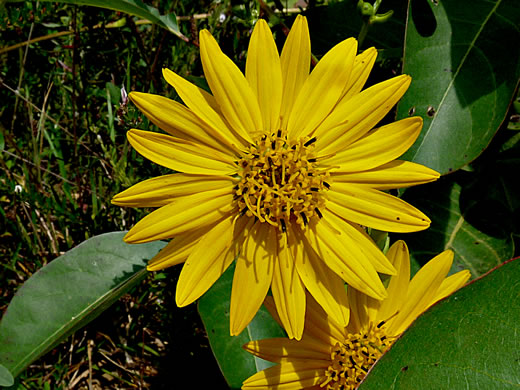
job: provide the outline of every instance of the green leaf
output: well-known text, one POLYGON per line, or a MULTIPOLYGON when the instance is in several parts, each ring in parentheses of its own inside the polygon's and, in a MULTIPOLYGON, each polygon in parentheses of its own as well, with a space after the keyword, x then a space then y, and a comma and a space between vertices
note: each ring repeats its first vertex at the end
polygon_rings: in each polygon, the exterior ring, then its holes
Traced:
POLYGON ((405 159, 426 165, 444 174, 458 169, 474 159, 485 149, 505 118, 520 76, 520 37, 518 4, 512 0, 481 0, 466 2, 455 0, 431 1, 419 0, 411 2, 408 19, 403 72, 412 76, 413 82, 398 107, 398 119, 415 114, 424 118, 424 127, 417 141, 404 156, 405 159))
POLYGON ((0 386, 8 387, 13 385, 14 383, 14 379, 13 377, 7 368, 0 364, 0 386))
POLYGON ((520 382, 520 349, 518 345, 518 334, 520 330, 520 260, 517 259, 504 264, 480 279, 461 289, 420 316, 404 334, 376 364, 359 388, 360 390, 381 389, 517 389, 520 382))
POLYGON ((513 234, 520 234, 520 183, 518 179, 518 173, 520 169, 520 148, 516 147, 510 150, 500 153, 497 161, 486 162, 478 169, 477 174, 466 174, 475 177, 464 189, 461 196, 461 207, 465 214, 467 220, 479 229, 495 236, 503 236, 513 234))
MULTIPOLYGON (((125 13, 145 19, 162 27, 181 38, 185 38, 183 34, 180 32, 175 14, 171 13, 166 15, 161 15, 159 11, 155 8, 146 4, 139 0, 63 0, 59 1, 52 1, 58 3, 64 3, 82 6, 93 6, 108 9, 125 13)), ((20 2, 23 0, 7 0, 7 3, 16 2, 20 2)), ((42 0, 45 1, 50 1, 52 0, 42 0)))
MULTIPOLYGON (((409 247, 411 253, 413 268, 416 270, 436 255, 447 249, 452 249, 456 255, 451 272, 456 272, 462 269, 469 269, 474 278, 483 274, 513 255, 514 247, 510 231, 495 229, 489 220, 483 225, 482 212, 490 205, 480 200, 488 193, 471 191, 467 183, 474 179, 474 175, 467 172, 460 172, 442 178, 437 182, 409 189, 405 192, 403 199, 423 211, 432 221, 430 228, 421 232, 397 236, 404 239, 409 247)), ((501 222, 500 215, 496 215, 493 224, 497 227, 501 222)))
POLYGON ((239 389, 243 381, 255 373, 273 365, 273 364, 250 354, 241 348, 247 341, 286 336, 283 331, 263 306, 261 308, 253 320, 239 336, 230 336, 229 321, 229 309, 234 268, 233 264, 198 302, 198 310, 206 330, 213 353, 227 382, 232 389, 239 389))
POLYGON ((147 273, 145 266, 146 260, 152 258, 165 244, 161 242, 135 245, 126 244, 122 240, 125 232, 113 232, 91 238, 51 262, 32 275, 17 292, 10 304, 0 324, 0 364, 4 365, 15 377, 36 359, 51 349, 68 336, 94 319, 131 288, 143 280, 147 273))

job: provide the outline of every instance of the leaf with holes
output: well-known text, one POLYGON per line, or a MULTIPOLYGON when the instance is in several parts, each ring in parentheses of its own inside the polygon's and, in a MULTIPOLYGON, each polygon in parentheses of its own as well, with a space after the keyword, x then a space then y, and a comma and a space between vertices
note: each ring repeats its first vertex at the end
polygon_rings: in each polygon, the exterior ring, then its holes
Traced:
POLYGON ((431 390, 444 389, 518 389, 520 381, 520 349, 518 345, 518 334, 520 330, 520 259, 515 259, 502 265, 485 276, 461 289, 420 316, 403 335, 375 365, 360 386, 358 390, 367 390, 392 389, 396 390, 413 389, 431 390))
POLYGON ((398 106, 398 119, 416 114, 424 118, 424 127, 417 141, 404 156, 405 159, 426 165, 444 174, 458 169, 474 159, 485 149, 503 121, 517 85, 520 74, 520 28, 520 14, 517 2, 510 0, 479 0, 467 2, 456 0, 431 1, 427 0, 410 1, 405 48, 403 72, 412 76, 413 80, 410 88, 398 106))
POLYGON ((512 256, 514 251, 514 246, 510 231, 495 228, 500 224, 500 219, 482 225, 479 220, 473 218, 480 216, 479 210, 486 206, 476 200, 483 199, 484 193, 476 193, 472 191, 468 184, 475 179, 471 173, 462 171, 442 178, 437 182, 409 189, 405 192, 403 199, 417 207, 432 219, 431 227, 426 231, 398 236, 407 242, 411 253, 413 270, 416 271, 420 265, 424 264, 434 256, 447 249, 452 249, 456 255, 451 272, 455 272, 465 269, 469 269, 473 278, 478 277, 512 256), (473 216, 468 220, 468 215, 473 216))
POLYGON ((232 389, 239 389, 243 381, 255 373, 273 365, 273 364, 250 354, 242 349, 242 345, 249 341, 275 337, 284 337, 284 332, 265 309, 263 305, 252 321, 239 336, 230 336, 229 321, 229 309, 234 268, 233 264, 198 302, 198 309, 207 333, 213 353, 227 382, 232 389))
POLYGON ((0 324, 0 363, 4 366, 16 377, 33 361, 48 351, 75 331, 94 319, 131 288, 143 280, 146 275, 146 260, 151 258, 164 246, 163 242, 132 245, 123 242, 124 231, 99 235, 86 241, 51 262, 32 275, 17 292, 8 307, 0 324))

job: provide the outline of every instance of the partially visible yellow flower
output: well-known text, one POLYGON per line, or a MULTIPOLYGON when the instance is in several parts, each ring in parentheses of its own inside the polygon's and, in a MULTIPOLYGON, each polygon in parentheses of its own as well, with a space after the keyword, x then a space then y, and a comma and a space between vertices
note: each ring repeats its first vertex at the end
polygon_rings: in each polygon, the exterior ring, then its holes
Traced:
POLYGON ((162 71, 166 81, 174 87, 185 105, 157 95, 132 92, 130 98, 145 115, 169 135, 133 129, 127 133, 129 141, 139 153, 156 163, 178 172, 144 181, 115 196, 112 202, 117 205, 136 207, 160 207, 137 223, 124 238, 127 243, 137 243, 174 238, 148 265, 148 270, 157 270, 185 262, 177 285, 176 303, 184 307, 204 294, 236 258, 230 308, 231 335, 239 334, 254 316, 270 288, 281 320, 290 337, 300 339, 304 327, 306 291, 338 322, 346 326, 349 314, 344 282, 377 299, 385 298, 386 292, 377 273, 394 274, 395 270, 361 226, 395 232, 410 232, 426 229, 431 222, 422 212, 384 191, 437 180, 439 173, 420 165, 396 159, 412 145, 421 131, 421 117, 412 117, 373 129, 404 94, 410 83, 410 76, 401 75, 361 91, 377 56, 373 47, 357 55, 357 41, 351 37, 333 47, 309 74, 311 55, 309 33, 305 17, 297 16, 280 56, 267 23, 259 19, 252 33, 244 75, 223 52, 207 29, 200 32, 201 61, 212 95, 169 70, 162 71))
MULTIPOLYGON (((453 259, 453 252, 448 250, 443 252, 424 265, 410 282, 410 261, 407 247, 403 241, 397 241, 390 249, 387 256, 397 270, 397 275, 391 277, 387 289, 388 295, 386 299, 378 301, 350 288, 348 292, 351 317, 347 327, 342 326, 324 312, 311 297, 308 301, 305 330, 301 341, 279 338, 248 342, 244 348, 255 355, 279 364, 253 375, 244 382, 242 389, 323 389, 346 390, 355 389, 378 358, 391 346, 394 341, 416 318, 433 304, 463 286, 471 276, 468 270, 461 271, 446 278, 453 259)), ((276 316, 272 302, 267 298, 266 303, 270 311, 276 316)))

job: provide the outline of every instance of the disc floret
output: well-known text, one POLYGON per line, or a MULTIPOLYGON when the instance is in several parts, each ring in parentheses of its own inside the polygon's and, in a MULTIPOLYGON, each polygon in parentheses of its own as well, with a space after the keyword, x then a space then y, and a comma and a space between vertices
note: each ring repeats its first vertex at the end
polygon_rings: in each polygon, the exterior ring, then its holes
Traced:
POLYGON ((388 337, 385 331, 384 322, 382 322, 376 326, 371 325, 363 329, 356 333, 349 333, 346 339, 343 343, 336 343, 331 349, 331 365, 326 369, 325 378, 320 385, 323 388, 329 390, 352 390, 356 388, 364 378, 368 371, 377 360, 395 340, 395 337, 388 337))
POLYGON ((254 143, 238 162, 241 180, 235 188, 235 195, 241 214, 257 218, 262 222, 267 222, 285 232, 287 222, 295 222, 303 229, 311 220, 322 216, 320 209, 323 209, 326 199, 326 192, 331 185, 326 181, 331 179, 326 169, 320 168, 319 163, 314 153, 314 145, 316 138, 303 137, 297 140, 288 140, 287 135, 281 130, 268 136, 264 135, 254 143))

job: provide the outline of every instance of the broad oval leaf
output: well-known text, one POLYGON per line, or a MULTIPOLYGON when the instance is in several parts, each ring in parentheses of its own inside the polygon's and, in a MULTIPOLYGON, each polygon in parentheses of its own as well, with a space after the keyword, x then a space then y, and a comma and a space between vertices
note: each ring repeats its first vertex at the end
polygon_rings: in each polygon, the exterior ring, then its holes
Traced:
POLYGON ((146 260, 154 256, 165 244, 160 242, 135 245, 127 244, 122 241, 125 232, 115 232, 99 235, 86 241, 46 265, 29 278, 16 293, 0 323, 0 364, 4 365, 15 377, 36 359, 48 351, 72 333, 94 319, 131 288, 143 280, 146 275, 146 260))
POLYGON ((398 106, 398 119, 413 115, 420 115, 424 120, 423 129, 417 141, 404 156, 405 159, 426 165, 444 174, 458 169, 474 159, 485 149, 503 121, 520 77, 520 37, 518 3, 512 0, 485 0, 469 1, 447 0, 439 1, 417 0, 411 2, 408 19, 403 72, 412 76, 412 84, 398 106))
POLYGON ((520 382, 520 350, 518 346, 518 338, 520 318, 520 260, 516 259, 505 263, 480 279, 473 282, 439 303, 419 317, 403 335, 375 365, 359 388, 361 390, 398 389, 517 389, 520 382))
POLYGON ((14 379, 13 377, 7 368, 0 364, 0 386, 8 387, 13 385, 14 383, 14 379))
MULTIPOLYGON (((93 6, 117 11, 140 17, 158 25, 163 28, 180 37, 185 38, 183 34, 180 32, 175 14, 171 13, 166 15, 161 15, 158 9, 148 5, 139 0, 62 0, 53 2, 77 5, 93 6)), ((23 0, 7 0, 7 3, 14 2, 20 2, 23 0)), ((52 1, 50 0, 41 0, 44 1, 52 1)))
MULTIPOLYGON (((455 256, 451 273, 466 269, 470 270, 472 277, 476 278, 498 265, 505 259, 510 258, 514 252, 514 244, 510 232, 494 230, 484 230, 481 225, 477 227, 474 220, 468 221, 468 214, 478 214, 478 209, 483 207, 482 203, 476 201, 484 194, 475 193, 469 194, 465 190, 468 172, 460 172, 442 178, 437 182, 409 189, 403 194, 403 199, 417 207, 427 215, 432 221, 430 228, 425 231, 397 236, 406 241, 411 253, 413 271, 416 271, 419 267, 444 250, 449 249, 454 250, 455 256), (470 204, 461 208, 461 194, 466 194, 466 202, 470 204), (467 198, 472 194, 472 200, 467 198)), ((490 220, 486 223, 490 227, 490 220)), ((499 224, 499 219, 494 223, 499 224)))
POLYGON ((230 336, 229 320, 229 311, 233 276, 235 267, 233 263, 210 289, 198 302, 198 310, 207 333, 212 351, 229 386, 233 389, 240 389, 243 381, 257 372, 269 367, 274 364, 254 356, 242 349, 242 345, 249 341, 275 337, 285 337, 284 331, 280 328, 263 305, 252 321, 239 336, 230 336))

